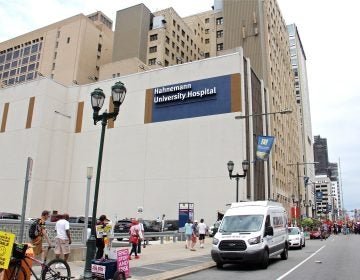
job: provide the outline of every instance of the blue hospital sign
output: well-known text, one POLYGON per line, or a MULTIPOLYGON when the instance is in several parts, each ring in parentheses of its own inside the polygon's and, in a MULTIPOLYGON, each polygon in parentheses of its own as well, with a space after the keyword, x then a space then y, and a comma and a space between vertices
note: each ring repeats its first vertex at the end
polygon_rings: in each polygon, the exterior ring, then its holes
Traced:
POLYGON ((220 76, 199 80, 189 81, 181 83, 160 86, 146 91, 145 110, 145 123, 150 123, 206 116, 234 112, 239 112, 241 109, 241 99, 240 74, 233 74, 231 75, 220 76))

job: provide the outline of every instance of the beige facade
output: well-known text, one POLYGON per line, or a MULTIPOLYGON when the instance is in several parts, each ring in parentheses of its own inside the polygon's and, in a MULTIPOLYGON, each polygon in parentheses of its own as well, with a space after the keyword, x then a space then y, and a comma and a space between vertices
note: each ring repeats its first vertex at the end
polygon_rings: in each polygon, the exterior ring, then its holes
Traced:
POLYGON ((111 61, 113 39, 112 22, 102 12, 97 12, 88 16, 81 14, 75 16, 36 30, 1 43, 0 44, 0 80, 3 86, 7 86, 32 80, 40 76, 46 76, 64 85, 79 84, 85 84, 98 79, 99 75, 99 67, 111 61))

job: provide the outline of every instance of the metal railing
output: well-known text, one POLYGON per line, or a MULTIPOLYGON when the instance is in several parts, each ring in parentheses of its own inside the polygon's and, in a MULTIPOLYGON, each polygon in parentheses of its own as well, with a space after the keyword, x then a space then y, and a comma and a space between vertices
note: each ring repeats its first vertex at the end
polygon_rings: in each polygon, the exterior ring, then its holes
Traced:
MULTIPOLYGON (((171 240, 175 242, 179 240, 184 240, 184 234, 177 231, 166 231, 162 232, 145 232, 144 237, 145 242, 148 244, 150 240, 160 240, 160 243, 163 244, 165 240, 171 240)), ((76 223, 70 223, 70 231, 72 242, 72 247, 81 247, 85 246, 86 240, 86 230, 84 224, 76 223)), ((0 231, 15 233, 16 240, 18 243, 20 234, 21 220, 14 220, 0 219, 0 231)), ((53 242, 56 236, 55 226, 56 222, 46 222, 46 227, 50 240, 53 242)), ((23 242, 30 242, 30 239, 28 235, 29 228, 32 222, 33 221, 25 221, 24 227, 23 242)), ((114 233, 114 239, 129 239, 129 234, 127 233, 114 233)))

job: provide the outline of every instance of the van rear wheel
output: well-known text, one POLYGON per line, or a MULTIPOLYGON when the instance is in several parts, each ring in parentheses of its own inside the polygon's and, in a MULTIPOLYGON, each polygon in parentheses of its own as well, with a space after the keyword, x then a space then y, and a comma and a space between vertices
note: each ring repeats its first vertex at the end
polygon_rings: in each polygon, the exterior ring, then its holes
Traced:
POLYGON ((281 256, 282 261, 283 260, 287 260, 288 258, 288 247, 286 243, 283 251, 280 256, 281 256))

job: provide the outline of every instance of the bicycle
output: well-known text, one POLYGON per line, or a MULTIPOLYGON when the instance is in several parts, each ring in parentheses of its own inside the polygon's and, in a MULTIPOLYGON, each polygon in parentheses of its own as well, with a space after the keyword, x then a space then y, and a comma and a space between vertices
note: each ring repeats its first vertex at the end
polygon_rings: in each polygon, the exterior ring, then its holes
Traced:
POLYGON ((70 268, 68 264, 65 260, 59 259, 54 259, 47 263, 46 259, 50 250, 52 247, 48 247, 46 252, 44 261, 39 260, 25 254, 28 247, 28 244, 20 244, 14 243, 12 259, 11 260, 8 269, 4 270, 4 279, 11 280, 16 280, 20 279, 24 280, 29 279, 27 274, 28 274, 24 267, 25 266, 30 272, 35 278, 37 280, 68 280, 72 278, 70 268), (34 271, 29 263, 30 261, 34 262, 40 265, 41 269, 39 277, 34 271))

